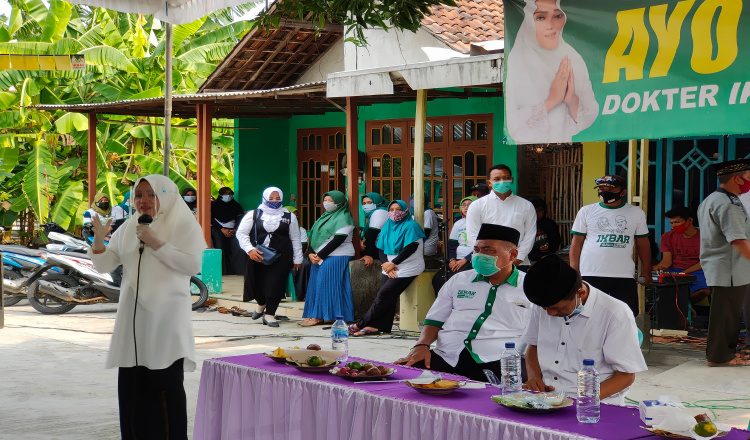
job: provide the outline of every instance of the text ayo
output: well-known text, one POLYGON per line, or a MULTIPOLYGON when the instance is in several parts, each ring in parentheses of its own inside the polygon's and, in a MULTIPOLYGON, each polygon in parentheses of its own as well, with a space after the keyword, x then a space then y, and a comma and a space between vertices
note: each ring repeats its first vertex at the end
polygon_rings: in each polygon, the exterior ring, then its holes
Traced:
POLYGON ((629 243, 630 236, 615 234, 606 234, 604 235, 599 235, 597 239, 596 243, 629 243))
POLYGON ((738 26, 743 6, 742 0, 684 0, 675 4, 674 8, 669 13, 667 4, 655 5, 648 8, 641 8, 619 11, 616 18, 618 27, 618 32, 606 55, 603 76, 603 83, 619 82, 621 78, 620 72, 624 71, 626 81, 643 79, 647 56, 651 45, 649 28, 656 35, 657 51, 649 70, 648 77, 653 78, 667 76, 680 44, 683 23, 697 3, 690 25, 690 34, 692 38, 692 50, 690 66, 695 73, 709 74, 721 71, 732 65, 738 55, 738 26))

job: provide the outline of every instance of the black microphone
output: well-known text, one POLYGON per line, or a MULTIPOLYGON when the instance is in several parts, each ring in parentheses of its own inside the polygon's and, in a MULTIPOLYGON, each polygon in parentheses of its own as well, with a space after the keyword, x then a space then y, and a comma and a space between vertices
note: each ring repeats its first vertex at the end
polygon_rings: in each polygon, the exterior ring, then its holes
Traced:
MULTIPOLYGON (((143 225, 149 225, 153 222, 153 218, 152 216, 147 214, 142 214, 138 219, 138 224, 143 225)), ((142 253, 145 244, 141 239, 140 244, 139 251, 142 253)))

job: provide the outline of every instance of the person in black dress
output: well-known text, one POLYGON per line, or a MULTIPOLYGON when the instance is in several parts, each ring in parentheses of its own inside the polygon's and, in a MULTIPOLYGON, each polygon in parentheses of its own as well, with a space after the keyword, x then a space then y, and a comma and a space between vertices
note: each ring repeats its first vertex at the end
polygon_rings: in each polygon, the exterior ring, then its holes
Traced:
POLYGON ((282 206, 283 193, 279 188, 269 187, 264 191, 262 202, 257 209, 249 211, 241 220, 237 233, 239 243, 250 259, 246 267, 245 274, 243 301, 247 302, 254 299, 257 303, 257 308, 252 314, 252 319, 263 318, 262 323, 271 327, 280 327, 275 315, 279 304, 285 295, 291 268, 299 270, 303 259, 300 236, 300 229, 295 216, 282 206), (274 249, 280 256, 272 264, 266 264, 263 259, 270 257, 257 248, 259 244, 265 247, 274 249))
POLYGON ((246 260, 235 237, 237 223, 244 212, 240 204, 233 199, 234 193, 229 187, 224 187, 219 190, 219 197, 211 203, 211 235, 213 248, 222 250, 222 275, 238 275, 243 273, 246 260))

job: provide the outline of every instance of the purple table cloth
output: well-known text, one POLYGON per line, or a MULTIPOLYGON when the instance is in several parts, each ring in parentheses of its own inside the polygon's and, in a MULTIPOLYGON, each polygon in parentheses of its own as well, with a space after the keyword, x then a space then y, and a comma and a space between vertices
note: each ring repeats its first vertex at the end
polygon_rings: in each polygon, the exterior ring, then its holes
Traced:
MULTIPOLYGON (((643 428, 636 408, 601 404, 601 421, 596 424, 577 423, 574 406, 544 414, 531 414, 515 412, 494 403, 489 397, 500 393, 495 388, 460 390, 445 396, 424 395, 401 383, 388 382, 373 384, 353 381, 327 373, 304 373, 259 354, 206 360, 203 365, 194 428, 194 440, 242 439, 297 440, 389 440, 394 439, 423 440, 536 439, 541 440, 586 439, 626 440, 631 439, 659 439, 643 428)), ((401 366, 391 366, 398 370, 389 379, 411 379, 417 377, 423 370, 401 366)), ((734 429, 724 440, 747 439, 748 432, 734 429)))

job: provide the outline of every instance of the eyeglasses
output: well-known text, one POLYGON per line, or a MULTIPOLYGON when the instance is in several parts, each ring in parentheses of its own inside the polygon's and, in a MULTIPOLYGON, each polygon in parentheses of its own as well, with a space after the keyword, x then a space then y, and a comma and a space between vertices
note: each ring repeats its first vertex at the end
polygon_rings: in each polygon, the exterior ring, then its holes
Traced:
POLYGON ((606 177, 594 179, 596 180, 595 181, 596 185, 600 185, 607 184, 611 185, 622 186, 623 184, 622 180, 611 176, 604 176, 606 177))

